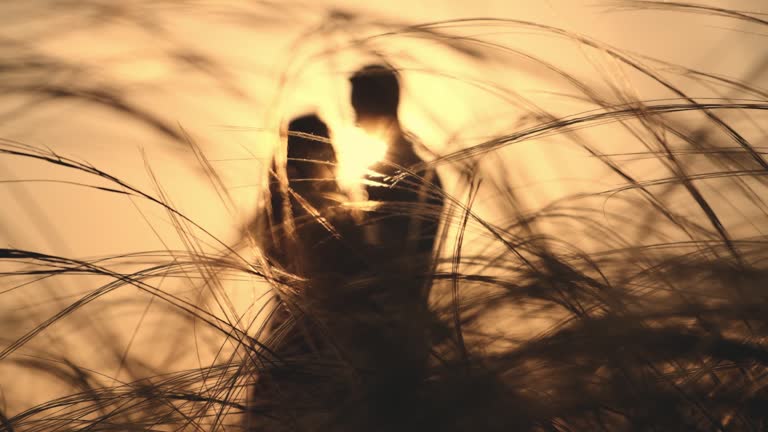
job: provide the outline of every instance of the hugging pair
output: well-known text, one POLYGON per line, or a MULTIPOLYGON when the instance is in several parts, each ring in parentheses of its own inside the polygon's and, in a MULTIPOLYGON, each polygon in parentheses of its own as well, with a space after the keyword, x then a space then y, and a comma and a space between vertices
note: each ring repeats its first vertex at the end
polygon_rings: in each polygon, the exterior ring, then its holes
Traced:
POLYGON ((352 208, 347 205, 337 182, 336 169, 337 161, 326 124, 316 115, 308 115, 293 119, 288 125, 287 160, 284 173, 274 161, 270 175, 269 198, 262 225, 262 231, 257 237, 268 259, 287 272, 304 277, 321 277, 330 274, 358 274, 370 271, 404 273, 412 277, 429 271, 437 229, 443 205, 441 182, 434 169, 424 167, 424 161, 415 153, 413 144, 402 131, 398 115, 400 88, 398 74, 386 65, 368 65, 351 76, 351 103, 355 113, 357 126, 386 142, 387 150, 383 159, 369 169, 375 176, 369 175, 363 183, 371 206, 362 216, 354 217, 352 208), (278 181, 283 173, 287 178, 287 183, 278 181))
POLYGON ((326 125, 314 114, 294 119, 289 125, 286 171, 287 181, 281 183, 276 162, 270 175, 270 197, 258 238, 272 271, 278 304, 266 325, 267 337, 262 339, 269 350, 269 366, 258 372, 254 394, 254 408, 265 403, 275 410, 285 396, 286 406, 295 406, 296 398, 309 397, 308 404, 320 404, 318 409, 327 415, 335 409, 321 401, 356 397, 373 392, 375 400, 398 400, 400 391, 421 380, 430 353, 429 318, 427 299, 433 268, 433 249, 443 206, 441 183, 434 169, 426 167, 401 129, 397 113, 400 96, 399 76, 392 68, 376 65, 363 68, 352 76, 352 102, 358 126, 371 133, 384 138, 388 145, 384 160, 370 168, 377 175, 364 182, 369 199, 376 205, 358 215, 344 201, 335 177, 336 158, 326 125), (297 368, 316 368, 319 363, 336 371, 313 377, 297 372, 297 368))
POLYGON ((431 317, 426 303, 433 270, 433 250, 443 204, 442 186, 434 169, 426 167, 401 129, 398 113, 400 91, 398 75, 392 68, 378 65, 364 67, 352 76, 351 101, 359 127, 386 140, 389 147, 383 160, 370 168, 376 175, 364 183, 369 200, 376 204, 358 215, 345 204, 335 175, 336 158, 326 125, 315 115, 296 118, 288 126, 286 182, 280 182, 279 166, 274 162, 270 176, 270 196, 257 237, 273 272, 278 304, 265 326, 267 336, 260 338, 269 351, 259 357, 249 419, 249 430, 282 430, 283 422, 306 423, 311 430, 327 430, 319 424, 334 421, 342 411, 356 413, 350 424, 386 421, 376 413, 386 413, 390 404, 404 403, 424 380, 430 349, 431 317), (293 411, 302 406, 300 415, 293 411))

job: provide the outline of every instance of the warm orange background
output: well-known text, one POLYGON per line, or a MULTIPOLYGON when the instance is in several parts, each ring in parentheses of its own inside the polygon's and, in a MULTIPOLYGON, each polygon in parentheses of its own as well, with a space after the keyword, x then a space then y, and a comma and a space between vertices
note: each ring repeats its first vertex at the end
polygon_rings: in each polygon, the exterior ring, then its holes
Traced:
MULTIPOLYGON (((25 81, 81 88, 108 87, 178 131, 182 129, 199 145, 226 187, 232 202, 223 201, 188 146, 173 141, 139 121, 95 104, 71 99, 53 101, 16 112, 30 101, 30 94, 0 93, 0 137, 42 147, 90 163, 153 195, 161 195, 148 172, 149 166, 172 204, 223 243, 235 244, 241 225, 253 216, 263 179, 262 167, 273 151, 281 122, 308 109, 317 109, 337 129, 351 123, 346 76, 380 52, 401 69, 405 81, 401 120, 432 152, 442 155, 536 124, 528 109, 511 101, 529 101, 560 117, 595 109, 595 104, 582 101, 575 86, 530 59, 534 56, 558 66, 612 99, 611 86, 644 100, 671 97, 669 92, 602 53, 524 22, 546 25, 588 36, 622 50, 691 68, 745 80, 761 88, 768 87, 766 29, 723 17, 654 10, 621 10, 616 2, 546 1, 446 1, 316 2, 304 4, 222 2, 64 2, 40 1, 0 3, 0 34, 7 54, 34 54, 66 65, 68 70, 24 76, 25 81), (472 59, 424 35, 402 31, 408 25, 471 17, 510 18, 518 23, 469 22, 442 29, 443 35, 477 38, 505 48, 482 47, 483 59, 472 59)), ((186 248, 163 209, 148 202, 62 184, 40 182, 0 184, 0 245, 82 258, 154 250, 186 248)), ((562 136, 525 141, 487 156, 489 179, 511 181, 531 211, 565 195, 610 189, 621 183, 600 164, 562 136)), ((37 354, 60 353, 108 375, 118 373, 114 356, 99 349, 102 340, 117 340, 126 347, 149 298, 144 296, 129 307, 109 308, 113 303, 94 304, 100 313, 52 327, 35 347, 37 354)), ((98 280, 67 278, 3 295, 0 314, 7 309, 24 317, 2 340, 12 341, 73 298, 97 285, 98 280)), ((179 339, 156 329, 185 329, 183 321, 174 328, 167 313, 158 311, 158 316, 143 323, 132 350, 145 350, 171 370, 196 364, 191 339, 179 339)), ((35 161, 0 155, 1 180, 54 179, 78 181, 107 186, 107 182, 35 161)), ((41 390, 39 378, 21 375, 8 362, 0 367, 0 385, 10 414, 56 393, 41 390)), ((583 137, 608 154, 643 150, 639 142, 617 127, 604 126, 582 131, 583 137)), ((255 280, 239 280, 220 288, 232 299, 234 311, 210 310, 231 317, 253 310, 261 288, 255 280)), ((752 208, 723 205, 739 235, 765 234, 759 223, 747 224, 752 208)), ((679 78, 670 78, 698 98, 740 95, 679 78)), ((476 211, 491 221, 502 223, 492 189, 479 197, 476 211)), ((440 168, 448 192, 463 200, 466 191, 450 164, 440 168)), ((763 1, 700 2, 721 7, 768 13, 763 1)), ((742 133, 753 139, 762 136, 759 119, 733 118, 742 133)), ((664 175, 653 160, 634 163, 632 170, 645 179, 664 175)), ((210 236, 193 229, 202 251, 212 254, 223 249, 210 236)), ((138 297, 135 290, 124 289, 108 298, 116 304, 138 297)), ((663 73, 675 72, 674 67, 646 60, 648 66, 663 73)), ((605 201, 607 210, 622 212, 619 201, 605 201)), ((254 252, 246 247, 237 249, 249 260, 254 252)), ((590 246, 576 234, 572 240, 584 248, 590 246)), ((200 357, 211 359, 215 342, 200 357)), ((482 233, 478 227, 470 227, 470 235, 482 233)))

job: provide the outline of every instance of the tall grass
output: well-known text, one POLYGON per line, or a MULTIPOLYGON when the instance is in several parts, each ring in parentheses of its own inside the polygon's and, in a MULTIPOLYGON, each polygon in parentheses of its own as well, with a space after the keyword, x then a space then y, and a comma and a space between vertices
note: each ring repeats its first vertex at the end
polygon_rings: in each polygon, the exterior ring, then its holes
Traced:
MULTIPOLYGON (((0 249, 1 344, 0 431, 137 430, 529 430, 533 431, 644 430, 758 431, 768 428, 767 352, 768 198, 765 124, 768 92, 755 82, 656 60, 565 29, 520 20, 493 18, 461 19, 412 25, 335 10, 295 41, 296 50, 328 37, 342 42, 300 55, 282 67, 259 146, 273 147, 291 87, 313 62, 338 59, 350 52, 391 62, 405 76, 455 80, 493 95, 515 111, 492 113, 482 137, 461 135, 440 149, 424 145, 425 166, 402 167, 401 187, 419 187, 412 173, 433 166, 443 176, 445 209, 404 207, 406 213, 441 222, 433 270, 418 277, 432 284, 422 325, 427 329, 429 358, 423 370, 410 374, 401 358, 410 342, 383 345, 371 332, 399 334, 390 314, 357 307, 401 282, 392 273, 344 274, 315 279, 289 273, 262 254, 246 217, 231 221, 242 235, 226 240, 174 204, 149 156, 145 160, 148 185, 142 186, 49 145, 0 140, 2 163, 38 170, 34 179, 2 178, 3 186, 46 184, 70 187, 106 206, 128 203, 156 234, 162 246, 95 257, 31 249, 17 241, 0 249), (468 70, 513 69, 521 61, 567 90, 557 97, 578 107, 567 112, 526 97, 509 83, 462 76, 415 63, 398 45, 412 37, 462 64, 468 70), (564 148, 578 151, 591 187, 580 189, 565 181, 559 196, 523 186, 508 168, 531 142, 555 153, 564 148), (492 35, 508 32, 543 34, 593 56, 596 73, 588 78, 570 71, 570 65, 506 44, 492 35), (351 354, 393 368, 385 380, 372 380, 351 354), (25 406, 16 400, 24 391, 52 396, 25 406), (165 222, 177 236, 172 246, 156 231, 165 222), (24 389, 24 379, 40 387, 24 389)), ((76 63, 21 49, 18 41, 8 41, 0 67, 0 86, 15 108, 1 115, 7 123, 51 103, 70 100, 103 107, 171 143, 203 173, 219 202, 236 216, 238 204, 214 159, 172 118, 131 99, 131 90, 102 85, 76 63)), ((627 1, 616 4, 639 12, 702 14, 764 32, 766 22, 759 13, 676 2, 627 1)), ((225 68, 198 56, 193 63, 239 97, 251 97, 229 80, 225 68)), ((281 13, 265 3, 257 12, 226 12, 245 20, 281 13)), ((50 213, 30 225, 42 232, 60 216, 50 213)), ((141 18, 120 8, 101 12, 128 19, 141 18)), ((163 35, 149 15, 141 23, 163 35)), ((102 3, 92 2, 71 10, 90 11, 102 3)), ((345 226, 334 232, 343 238, 356 228, 345 226)), ((563 172, 573 173, 566 159, 558 159, 563 172)), ((322 263, 323 254, 308 255, 322 263)), ((531 171, 542 167, 531 159, 531 171)))

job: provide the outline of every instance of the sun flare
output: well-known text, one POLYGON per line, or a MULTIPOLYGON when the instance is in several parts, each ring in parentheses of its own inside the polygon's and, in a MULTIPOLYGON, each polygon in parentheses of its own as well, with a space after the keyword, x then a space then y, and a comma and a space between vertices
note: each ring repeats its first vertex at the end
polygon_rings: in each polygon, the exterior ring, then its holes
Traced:
POLYGON ((387 150, 387 143, 381 138, 371 135, 361 128, 354 126, 349 126, 340 129, 336 134, 335 141, 337 145, 338 160, 337 177, 339 184, 346 189, 353 189, 359 187, 366 173, 370 167, 384 158, 387 150))

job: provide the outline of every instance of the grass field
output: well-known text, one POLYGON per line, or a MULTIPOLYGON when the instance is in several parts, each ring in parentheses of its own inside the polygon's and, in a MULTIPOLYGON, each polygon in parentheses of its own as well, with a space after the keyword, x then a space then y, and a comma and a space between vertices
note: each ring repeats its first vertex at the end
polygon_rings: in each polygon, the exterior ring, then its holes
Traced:
MULTIPOLYGON (((578 5, 556 1, 544 5, 458 4, 384 4, 368 6, 248 2, 133 2, 35 0, 0 5, 0 407, 0 431, 332 430, 759 431, 768 428, 768 294, 768 141, 767 9, 759 1, 706 3, 626 1, 578 5), (305 312, 322 342, 397 363, 400 350, 348 335, 346 297, 333 297, 317 309, 306 288, 329 283, 283 272, 266 261, 249 226, 264 207, 269 162, 284 151, 286 122, 294 116, 315 110, 328 122, 341 164, 363 144, 343 132, 352 126, 348 76, 371 61, 386 61, 398 69, 403 81, 402 123, 418 140, 416 151, 442 178, 445 209, 409 208, 402 210, 440 222, 433 269, 426 318, 429 358, 419 378, 378 393, 358 384, 367 376, 342 357, 284 356, 276 348, 283 340, 265 325, 281 303, 305 312), (260 395, 254 384, 267 375, 274 385, 260 395)), ((358 299, 370 285, 385 291, 396 281, 381 273, 371 281, 349 276, 334 280, 334 289, 358 299)), ((391 321, 373 315, 351 319, 386 333, 391 321)))

